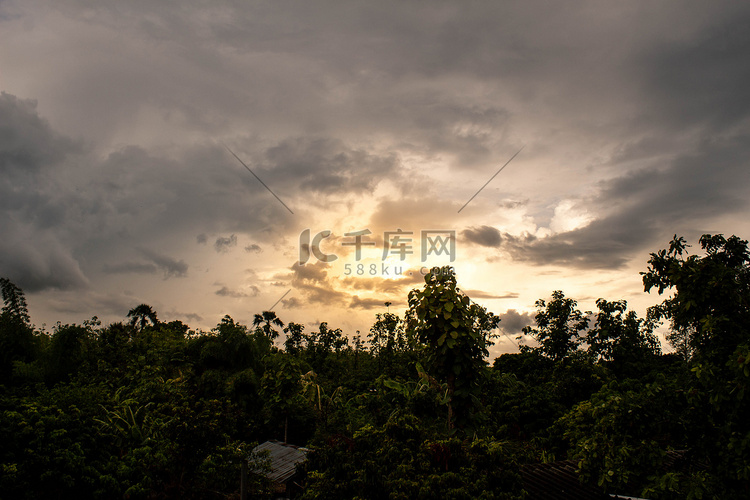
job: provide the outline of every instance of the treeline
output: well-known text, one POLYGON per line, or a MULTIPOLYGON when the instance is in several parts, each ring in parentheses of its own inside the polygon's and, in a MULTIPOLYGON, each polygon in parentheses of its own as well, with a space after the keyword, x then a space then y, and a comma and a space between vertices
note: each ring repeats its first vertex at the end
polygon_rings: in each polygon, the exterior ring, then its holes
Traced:
MULTIPOLYGON (((409 309, 403 318, 389 312, 377 314, 369 333, 349 336, 323 322, 311 330, 298 323, 285 324, 271 311, 256 314, 252 325, 242 325, 226 315, 211 332, 196 332, 180 321, 161 322, 148 304, 135 307, 124 321, 104 326, 95 318, 80 325, 57 324, 50 334, 33 328, 23 292, 7 279, 0 279, 4 306, 0 318, 0 498, 238 498, 240 463, 257 443, 273 438, 313 449, 299 479, 302 498, 524 498, 521 469, 527 464, 574 459, 583 479, 609 492, 651 498, 744 498, 750 496, 750 423, 746 391, 750 377, 750 260, 746 240, 706 235, 700 239, 701 255, 688 255, 686 241, 676 237, 668 248, 652 254, 642 280, 646 289, 668 297, 641 319, 622 301, 597 300, 597 312, 584 312, 560 290, 536 304, 535 324, 524 330, 538 345, 485 362, 500 319, 462 293, 451 268, 435 268, 425 278, 425 286, 409 293, 409 309), (667 323, 675 353, 663 355, 653 330, 667 323)), ((261 476, 252 476, 256 492, 266 487, 261 476)))

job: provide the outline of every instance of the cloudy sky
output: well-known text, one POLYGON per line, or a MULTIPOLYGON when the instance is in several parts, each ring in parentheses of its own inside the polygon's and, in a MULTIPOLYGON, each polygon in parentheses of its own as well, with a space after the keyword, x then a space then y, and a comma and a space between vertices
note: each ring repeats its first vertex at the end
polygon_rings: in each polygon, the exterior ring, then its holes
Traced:
MULTIPOLYGON (((0 274, 25 289, 34 323, 80 322, 96 314, 106 322, 123 320, 129 309, 143 302, 152 305, 162 320, 181 319, 193 328, 211 329, 226 313, 243 323, 272 306, 284 322, 328 323, 349 333, 367 331, 386 300, 402 314, 409 289, 420 286, 422 266, 454 264, 462 288, 477 302, 503 317, 503 331, 513 338, 533 314, 535 300, 560 289, 590 310, 597 298, 625 299, 640 313, 660 299, 644 293, 640 278, 650 252, 665 247, 675 232, 695 243, 704 232, 750 236, 747 213, 750 185, 750 7, 744 2, 366 2, 113 2, 1 0, 0 7, 0 274), (455 232, 455 259, 431 251, 421 231, 455 232), (307 228, 311 238, 326 230, 318 251, 337 258, 324 263, 313 255, 300 267, 300 236, 307 228), (385 232, 410 232, 403 261, 385 232), (464 209, 458 211, 515 153, 519 153, 464 209), (360 261, 356 257, 353 232, 363 231, 360 261)), ((515 350, 514 340, 502 336, 495 353, 515 350)))

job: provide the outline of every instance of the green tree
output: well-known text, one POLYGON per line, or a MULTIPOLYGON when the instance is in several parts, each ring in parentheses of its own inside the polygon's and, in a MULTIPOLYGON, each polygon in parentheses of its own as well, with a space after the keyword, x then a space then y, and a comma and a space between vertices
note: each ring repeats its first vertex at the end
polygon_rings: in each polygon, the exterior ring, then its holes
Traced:
POLYGON ((665 449, 671 434, 680 429, 674 425, 678 416, 677 393, 663 382, 657 382, 644 386, 625 386, 615 383, 605 386, 588 400, 581 402, 558 421, 557 426, 570 446, 570 458, 576 460, 581 474, 584 479, 610 491, 640 496, 644 489, 653 483, 652 476, 660 470, 665 457, 665 449))
POLYGON ((47 360, 47 380, 51 382, 66 381, 70 375, 86 368, 86 364, 89 359, 88 352, 92 349, 94 340, 94 333, 90 325, 63 325, 58 323, 51 338, 46 354, 47 360))
POLYGON ((317 371, 332 352, 339 352, 348 345, 348 340, 343 334, 342 330, 338 328, 334 329, 330 329, 327 322, 321 322, 317 331, 313 330, 306 337, 306 350, 317 371))
POLYGON ((292 322, 291 322, 283 329, 286 335, 286 339, 284 343, 285 351, 289 354, 294 355, 298 355, 303 348, 303 341, 305 336, 304 331, 304 325, 292 322))
POLYGON ((645 291, 657 290, 660 295, 667 290, 674 290, 673 295, 667 298, 659 305, 651 308, 650 313, 656 319, 667 319, 671 321, 672 332, 669 338, 687 357, 694 353, 722 367, 738 345, 750 339, 750 258, 746 241, 733 236, 727 239, 720 235, 705 234, 699 240, 705 256, 687 255, 688 246, 684 238, 675 236, 668 247, 650 255, 648 271, 642 274, 645 291))
POLYGON ((1 312, 17 320, 22 323, 30 326, 30 318, 24 292, 7 278, 0 278, 0 289, 4 304, 1 312))
MULTIPOLYGON (((368 337, 373 355, 379 356, 383 355, 387 357, 398 351, 403 350, 406 345, 406 340, 403 321, 395 314, 387 312, 385 313, 377 313, 375 322, 371 328, 368 337)), ((390 305, 390 301, 384 304, 390 305)))
POLYGON ((654 489, 680 491, 686 496, 710 498, 747 498, 750 475, 750 428, 747 417, 750 407, 750 399, 746 396, 750 375, 750 260, 748 242, 737 237, 705 234, 699 239, 704 255, 688 255, 686 240, 675 235, 668 248, 651 254, 647 272, 642 273, 645 291, 656 289, 660 295, 669 289, 673 294, 649 310, 653 318, 670 320, 671 324, 669 339, 687 359, 691 371, 683 389, 689 406, 682 418, 694 453, 706 462, 707 470, 682 474, 674 473, 663 476, 654 489))
POLYGON ((623 300, 617 301, 609 301, 599 298, 596 303, 599 310, 597 314, 594 326, 587 332, 586 339, 589 351, 602 360, 610 362, 619 370, 626 369, 626 367, 639 365, 646 359, 651 358, 659 354, 660 348, 658 340, 653 333, 654 323, 637 317, 636 312, 627 310, 627 302, 623 300))
POLYGON ((299 363, 292 357, 284 353, 278 352, 268 356, 265 360, 266 365, 264 374, 261 380, 261 389, 268 412, 267 417, 270 422, 278 423, 281 419, 283 422, 283 438, 284 442, 288 441, 289 418, 299 413, 305 402, 302 396, 302 372, 299 363))
POLYGON ((454 270, 448 266, 440 268, 434 267, 425 277, 425 284, 423 290, 412 290, 409 294, 408 324, 419 341, 426 347, 425 352, 428 369, 435 378, 447 383, 449 400, 447 421, 449 430, 456 424, 463 427, 469 420, 471 409, 477 405, 482 371, 486 365, 484 359, 488 354, 488 347, 492 345, 492 331, 499 325, 500 318, 470 300, 458 287, 454 270))
POLYGON ((585 314, 576 308, 577 304, 575 300, 565 297, 564 293, 560 290, 552 292, 552 298, 548 303, 541 299, 536 302, 537 312, 535 319, 537 327, 533 328, 529 326, 523 329, 523 333, 532 336, 540 345, 537 349, 544 355, 556 361, 563 360, 578 350, 580 334, 588 327, 588 319, 585 314))
POLYGON ((339 435, 332 437, 318 447, 306 464, 308 485, 301 498, 308 499, 350 498, 365 499, 415 499, 422 500, 438 498, 451 500, 486 499, 522 499, 521 484, 512 446, 504 442, 448 438, 432 432, 427 424, 414 416, 396 411, 382 426, 366 425, 357 430, 351 438, 339 435))
POLYGON ((12 376, 14 363, 28 363, 34 361, 38 356, 40 348, 38 339, 31 325, 24 293, 20 288, 5 278, 0 278, 0 287, 4 303, 0 317, 0 382, 9 381, 12 376))

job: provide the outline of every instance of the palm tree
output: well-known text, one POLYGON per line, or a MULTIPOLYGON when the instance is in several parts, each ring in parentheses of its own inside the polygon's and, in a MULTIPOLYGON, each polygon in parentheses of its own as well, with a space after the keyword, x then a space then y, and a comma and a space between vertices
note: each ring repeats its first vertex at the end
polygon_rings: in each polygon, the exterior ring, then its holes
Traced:
POLYGON ((150 323, 155 326, 158 324, 158 321, 156 313, 150 305, 142 304, 128 311, 127 317, 131 318, 130 321, 131 326, 136 327, 140 330, 143 330, 150 323))
POLYGON ((279 332, 272 328, 274 325, 280 328, 284 326, 284 324, 276 315, 274 311, 265 311, 260 314, 254 314, 253 326, 257 328, 261 325, 264 325, 260 329, 269 339, 274 340, 279 336, 279 332))

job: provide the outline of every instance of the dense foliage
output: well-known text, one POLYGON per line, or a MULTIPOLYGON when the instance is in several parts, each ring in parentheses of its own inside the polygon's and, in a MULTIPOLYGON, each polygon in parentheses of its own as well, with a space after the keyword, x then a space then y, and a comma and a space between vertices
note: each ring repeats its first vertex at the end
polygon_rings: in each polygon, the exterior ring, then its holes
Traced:
MULTIPOLYGON (((675 237, 668 249, 652 254, 642 278, 646 291, 671 294, 641 319, 621 300, 598 299, 596 312, 584 312, 560 290, 538 303, 535 324, 523 330, 538 342, 487 364, 487 354, 500 319, 464 295, 451 268, 434 268, 426 277, 424 287, 410 292, 407 316, 379 312, 368 335, 348 335, 324 322, 317 325, 285 324, 270 310, 255 315, 250 327, 225 316, 211 332, 194 331, 181 321, 162 322, 150 305, 136 305, 122 322, 104 326, 95 318, 78 325, 56 324, 50 333, 33 327, 23 291, 7 279, 0 279, 3 302, 0 327, 0 498, 238 498, 241 464, 257 443, 276 438, 312 449, 298 481, 303 498, 523 498, 523 465, 566 459, 576 460, 582 479, 609 492, 651 498, 745 498, 750 496, 750 403, 746 397, 750 375, 750 260, 746 240, 707 235, 700 240, 703 255, 689 255, 685 240, 675 237), (660 321, 667 321, 675 354, 662 354, 654 332, 660 321)), ((269 486, 260 475, 250 475, 255 493, 269 486)))

